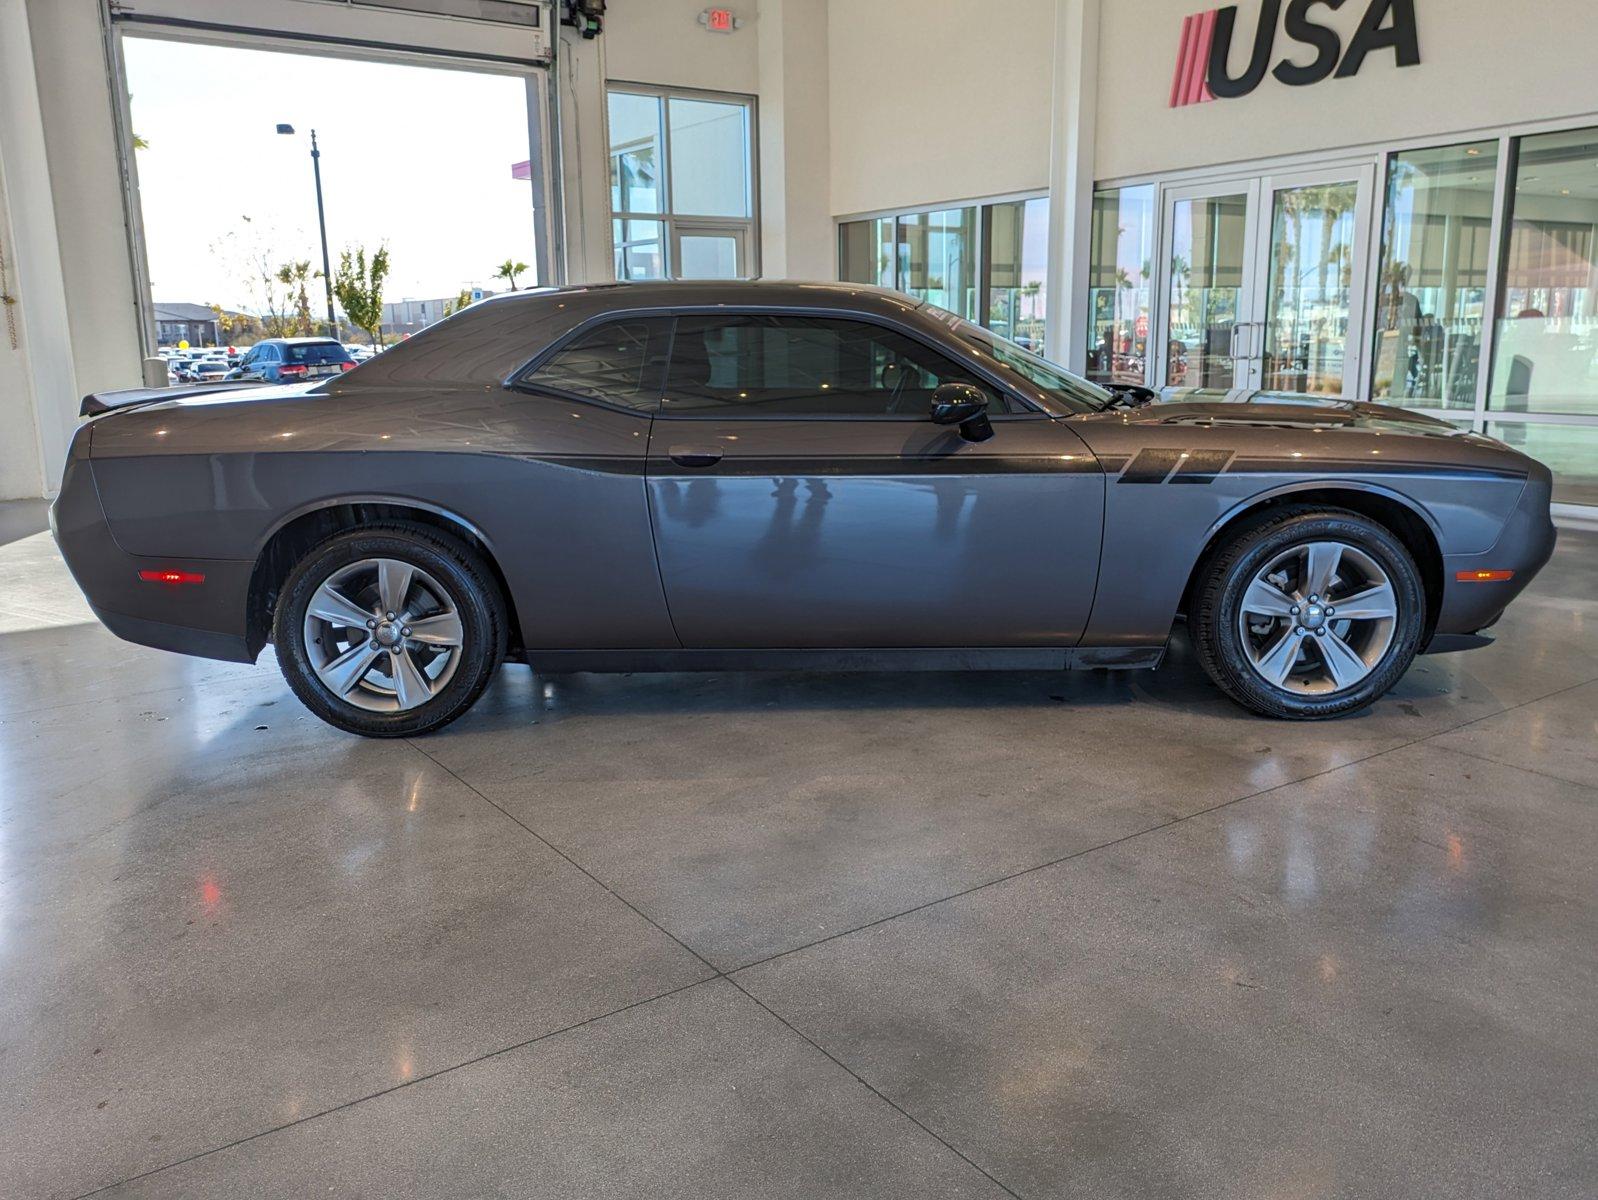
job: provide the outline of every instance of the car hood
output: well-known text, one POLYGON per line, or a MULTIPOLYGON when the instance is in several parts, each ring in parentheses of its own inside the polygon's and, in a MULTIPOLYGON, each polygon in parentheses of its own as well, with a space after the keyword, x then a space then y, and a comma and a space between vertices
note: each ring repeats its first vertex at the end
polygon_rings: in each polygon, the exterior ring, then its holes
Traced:
POLYGON ((1387 405, 1260 391, 1223 391, 1192 389, 1168 389, 1157 402, 1134 408, 1116 408, 1080 419, 1090 422, 1111 422, 1129 425, 1279 428, 1284 429, 1342 429, 1443 438, 1472 438, 1470 433, 1443 420, 1387 405))

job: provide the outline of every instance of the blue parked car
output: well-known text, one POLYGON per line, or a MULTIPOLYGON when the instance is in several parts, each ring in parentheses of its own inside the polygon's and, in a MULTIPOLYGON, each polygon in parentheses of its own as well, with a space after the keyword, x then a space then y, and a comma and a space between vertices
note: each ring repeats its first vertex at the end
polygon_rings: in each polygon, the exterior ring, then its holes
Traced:
POLYGON ((275 338, 256 343, 226 378, 232 380, 258 380, 269 383, 287 383, 338 375, 356 365, 342 344, 332 338, 275 338))

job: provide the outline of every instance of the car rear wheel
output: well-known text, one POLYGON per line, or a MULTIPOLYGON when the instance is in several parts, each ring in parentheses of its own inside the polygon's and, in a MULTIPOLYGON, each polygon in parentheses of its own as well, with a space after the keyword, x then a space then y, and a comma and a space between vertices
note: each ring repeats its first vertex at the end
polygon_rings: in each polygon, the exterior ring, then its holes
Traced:
POLYGON ((376 737, 412 736, 435 730, 462 715, 481 695, 503 656, 506 635, 504 605, 487 566, 466 545, 440 532, 420 525, 394 524, 339 535, 314 548, 294 568, 281 591, 274 618, 274 640, 283 675, 302 702, 325 721, 349 732, 376 737))
POLYGON ((1201 575, 1190 614, 1190 626, 1201 664, 1216 684, 1235 701, 1263 715, 1291 719, 1323 719, 1360 710, 1387 692, 1409 668, 1419 647, 1425 620, 1425 595, 1420 573, 1407 549, 1391 531, 1362 515, 1342 510, 1296 507, 1283 509, 1239 532, 1213 554, 1201 575))

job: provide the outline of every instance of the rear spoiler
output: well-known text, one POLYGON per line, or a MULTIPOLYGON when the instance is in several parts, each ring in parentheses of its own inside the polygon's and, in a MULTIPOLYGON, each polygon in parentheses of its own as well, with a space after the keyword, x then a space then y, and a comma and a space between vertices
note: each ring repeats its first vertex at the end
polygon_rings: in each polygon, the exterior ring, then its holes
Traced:
POLYGON ((86 395, 81 402, 79 414, 82 418, 96 417, 112 411, 161 401, 230 391, 242 388, 257 388, 261 386, 259 381, 241 381, 159 388, 124 389, 86 395))

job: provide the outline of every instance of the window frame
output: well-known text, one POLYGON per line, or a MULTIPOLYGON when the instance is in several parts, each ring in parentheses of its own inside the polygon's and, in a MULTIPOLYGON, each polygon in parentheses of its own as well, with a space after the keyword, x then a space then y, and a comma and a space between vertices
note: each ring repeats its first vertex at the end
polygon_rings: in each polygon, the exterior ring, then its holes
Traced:
MULTIPOLYGON (((992 421, 1050 418, 1050 414, 1037 406, 1008 380, 979 363, 950 353, 948 349, 915 328, 875 314, 865 314, 854 310, 820 307, 739 305, 721 306, 675 306, 672 317, 711 316, 731 318, 749 316, 786 317, 851 321, 905 336, 928 351, 951 361, 993 388, 1009 411, 989 414, 992 421)), ((670 413, 662 404, 656 411, 657 418, 675 420, 705 420, 840 422, 885 421, 906 422, 925 421, 929 418, 910 413, 810 414, 741 412, 735 408, 670 413)), ((666 375, 663 379, 662 398, 672 359, 668 356, 666 375)), ((670 352, 675 352, 676 327, 674 322, 670 352)))
POLYGON ((900 249, 905 243, 903 232, 908 218, 967 208, 976 209, 972 247, 972 267, 976 280, 975 295, 976 315, 968 319, 987 329, 993 289, 989 267, 992 208, 1038 200, 1052 201, 1048 189, 1033 190, 949 200, 944 202, 854 213, 833 217, 834 275, 842 282, 854 282, 861 286, 879 286, 908 294, 900 249), (891 284, 863 282, 843 279, 846 226, 880 220, 890 221, 894 239, 890 267, 893 280, 891 284))
POLYGON ((662 406, 675 343, 677 318, 688 316, 784 316, 857 321, 906 336, 931 352, 950 358, 996 390, 1010 411, 990 414, 992 422, 1056 418, 1054 414, 1025 394, 1013 381, 978 361, 952 355, 948 349, 919 329, 883 316, 834 307, 779 305, 661 305, 607 311, 584 319, 552 341, 507 376, 502 385, 507 390, 546 396, 646 418, 687 421, 725 420, 776 421, 921 421, 929 418, 908 414, 732 414, 723 410, 669 413, 662 406), (604 324, 661 317, 672 321, 653 407, 644 408, 622 405, 533 383, 530 377, 571 343, 604 324))
MULTIPOLYGON (((607 165, 607 209, 609 213, 612 269, 614 275, 615 222, 650 221, 661 224, 662 280, 678 280, 675 246, 680 235, 702 232, 714 234, 736 226, 744 235, 745 259, 740 280, 761 277, 759 149, 757 96, 741 93, 658 85, 611 79, 605 85, 605 110, 607 165), (672 152, 669 104, 672 99, 696 100, 740 106, 745 110, 747 173, 745 192, 746 216, 718 216, 676 212, 671 187, 672 152), (659 212, 619 210, 610 204, 609 171, 617 152, 610 128, 610 98, 614 93, 655 98, 660 106, 659 212)), ((616 276, 617 282, 659 282, 655 279, 634 280, 616 276)))
POLYGON ((650 418, 659 415, 675 332, 675 312, 655 308, 609 311, 586 319, 562 334, 507 377, 502 386, 506 389, 525 394, 552 397, 568 402, 585 404, 610 411, 650 418), (664 352, 656 364, 646 363, 646 370, 654 370, 650 388, 640 392, 653 393, 653 404, 641 407, 584 395, 536 382, 533 377, 556 357, 578 341, 604 326, 651 319, 666 321, 664 352))

